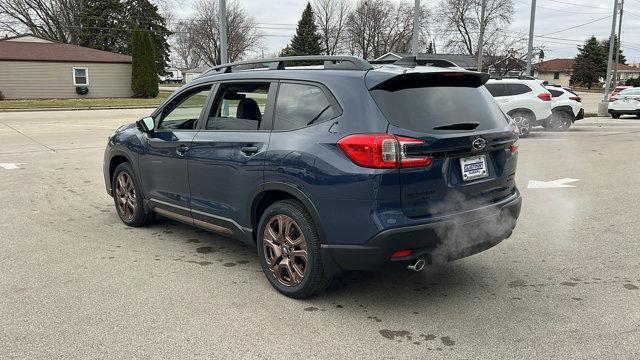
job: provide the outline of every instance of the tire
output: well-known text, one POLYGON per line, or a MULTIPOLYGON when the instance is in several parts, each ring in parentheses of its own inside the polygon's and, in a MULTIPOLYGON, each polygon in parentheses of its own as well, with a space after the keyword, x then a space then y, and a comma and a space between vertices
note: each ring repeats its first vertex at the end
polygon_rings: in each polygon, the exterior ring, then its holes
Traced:
POLYGON ((615 119, 619 119, 621 116, 621 114, 617 113, 611 113, 611 117, 615 119))
POLYGON ((314 223, 307 211, 297 200, 286 200, 275 203, 267 208, 260 219, 257 236, 258 254, 262 270, 270 284, 279 292, 290 298, 301 299, 312 296, 324 290, 332 280, 326 274, 320 254, 320 239, 314 223))
POLYGON ((512 119, 513 119, 517 126, 520 132, 520 137, 526 137, 530 135, 533 121, 535 120, 531 114, 527 112, 521 111, 517 111, 510 115, 512 119))
POLYGON ((553 114, 546 128, 552 131, 567 131, 570 127, 573 121, 573 116, 567 112, 563 111, 559 112, 553 114))
POLYGON ((126 162, 117 166, 112 177, 112 193, 116 209, 119 217, 124 224, 133 227, 139 227, 144 226, 153 221, 156 213, 146 211, 143 203, 143 199, 139 184, 130 164, 126 162))

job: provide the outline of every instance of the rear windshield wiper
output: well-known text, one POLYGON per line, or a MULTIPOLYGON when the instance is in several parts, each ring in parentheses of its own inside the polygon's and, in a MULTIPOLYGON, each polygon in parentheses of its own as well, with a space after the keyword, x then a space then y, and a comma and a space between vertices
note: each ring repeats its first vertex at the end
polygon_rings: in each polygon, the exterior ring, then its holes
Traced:
POLYGON ((464 123, 458 123, 439 126, 433 128, 433 130, 472 130, 478 127, 481 124, 478 122, 466 122, 464 123))

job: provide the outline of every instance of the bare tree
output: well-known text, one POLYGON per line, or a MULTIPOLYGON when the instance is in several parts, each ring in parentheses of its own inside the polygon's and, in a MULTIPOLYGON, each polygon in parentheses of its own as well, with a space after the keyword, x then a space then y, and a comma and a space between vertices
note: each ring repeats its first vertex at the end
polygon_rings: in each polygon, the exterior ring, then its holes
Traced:
POLYGON ((197 38, 193 31, 195 27, 192 20, 185 20, 177 22, 173 27, 172 30, 174 34, 171 39, 171 46, 173 51, 178 57, 183 67, 190 69, 198 67, 202 62, 201 56, 199 51, 196 51, 196 46, 197 38))
POLYGON ((504 34, 503 27, 507 26, 511 23, 514 13, 513 4, 513 0, 486 0, 485 21, 481 23, 481 12, 482 0, 442 0, 439 5, 439 21, 443 26, 440 30, 442 36, 447 40, 445 45, 450 51, 465 53, 471 55, 477 55, 477 48, 479 43, 478 38, 480 31, 484 30, 485 45, 498 41, 504 34))
POLYGON ((346 38, 346 28, 347 18, 350 12, 351 7, 348 0, 314 0, 313 5, 313 9, 316 19, 316 23, 322 37, 323 46, 327 55, 333 55, 340 51, 340 47, 344 45, 346 38))
MULTIPOLYGON (((197 60, 209 65, 217 65, 220 61, 220 43, 218 15, 219 7, 217 0, 198 0, 195 5, 195 15, 188 23, 187 29, 182 29, 189 34, 191 45, 197 60)), ((237 1, 227 3, 227 19, 228 55, 230 61, 238 61, 247 51, 257 48, 263 35, 258 32, 255 19, 247 15, 237 1)))
MULTIPOLYGON (((387 52, 409 52, 411 48, 411 43, 413 27, 413 4, 406 2, 395 3, 388 0, 360 0, 353 11, 349 14, 347 24, 347 33, 349 37, 349 48, 351 53, 362 56, 367 59, 377 58, 387 52)), ((426 44, 424 35, 427 31, 427 19, 429 15, 427 8, 423 6, 420 10, 420 29, 423 39, 421 45, 426 44)))
POLYGON ((65 43, 77 43, 80 31, 80 20, 82 5, 82 0, 0 0, 0 31, 4 31, 11 34, 20 34, 26 31, 38 36, 65 43))

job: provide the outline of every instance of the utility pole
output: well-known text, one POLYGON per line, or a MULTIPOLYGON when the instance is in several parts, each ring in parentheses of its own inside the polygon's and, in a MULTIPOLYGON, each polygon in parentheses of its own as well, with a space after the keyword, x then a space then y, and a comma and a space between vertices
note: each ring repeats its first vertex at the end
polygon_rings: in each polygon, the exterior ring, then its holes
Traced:
POLYGON ((528 42, 527 65, 527 76, 530 76, 532 72, 533 43, 533 39, 535 22, 536 0, 532 0, 530 15, 530 19, 529 34, 528 42))
POLYGON ((226 7, 225 0, 219 0, 219 12, 220 34, 220 58, 221 64, 228 63, 227 44, 227 32, 226 11, 226 7))
POLYGON ((413 56, 418 56, 419 50, 419 39, 420 25, 419 27, 420 21, 420 0, 415 0, 414 12, 413 27, 412 50, 413 56))
POLYGON ((486 0, 482 0, 481 5, 480 29, 479 36, 479 40, 477 58, 477 71, 482 72, 483 58, 484 38, 486 15, 485 16, 486 10, 486 0))
POLYGON ((608 96, 610 89, 612 62, 613 55, 615 34, 616 28, 617 12, 618 0, 614 0, 614 6, 613 10, 612 23, 608 56, 606 80, 603 98, 598 107, 598 116, 608 116, 608 96))
POLYGON ((616 86, 617 85, 618 79, 619 64, 620 58, 621 36, 622 21, 623 15, 624 0, 621 0, 620 9, 617 38, 616 47, 616 58, 613 79, 613 80, 616 86))
POLYGON ((605 92, 603 98, 603 102, 608 102, 608 96, 610 89, 611 81, 611 77, 612 63, 614 47, 616 26, 618 0, 614 0, 614 6, 613 10, 612 23, 608 56, 608 62, 606 80, 605 88, 605 92))

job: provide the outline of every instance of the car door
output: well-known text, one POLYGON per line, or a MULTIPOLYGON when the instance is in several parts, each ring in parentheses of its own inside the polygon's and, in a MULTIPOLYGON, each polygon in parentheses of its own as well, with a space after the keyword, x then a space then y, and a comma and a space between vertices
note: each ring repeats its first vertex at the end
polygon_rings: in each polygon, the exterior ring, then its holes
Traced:
POLYGON ((488 83, 484 85, 489 91, 494 98, 498 103, 501 109, 506 113, 513 109, 513 99, 506 84, 502 83, 488 83))
POLYGON ((272 112, 277 82, 261 81, 222 82, 218 84, 215 97, 210 110, 193 140, 189 156, 189 167, 191 194, 191 210, 194 221, 197 225, 219 232, 238 235, 242 240, 250 239, 251 229, 251 220, 247 210, 250 194, 260 191, 264 181, 264 159, 269 143, 272 112))
POLYGON ((155 205, 183 216, 190 217, 190 193, 187 160, 185 155, 189 152, 193 139, 197 132, 197 125, 201 120, 210 95, 211 84, 190 88, 174 98, 154 115, 156 125, 153 133, 145 135, 144 148, 140 153, 139 162, 141 177, 146 196, 155 205))

